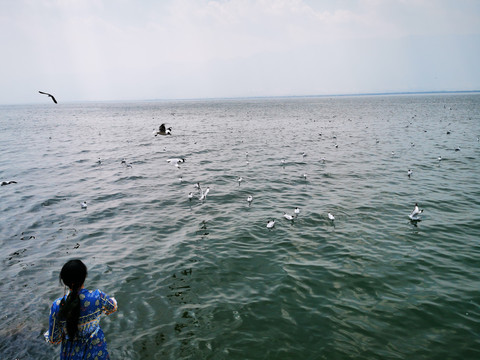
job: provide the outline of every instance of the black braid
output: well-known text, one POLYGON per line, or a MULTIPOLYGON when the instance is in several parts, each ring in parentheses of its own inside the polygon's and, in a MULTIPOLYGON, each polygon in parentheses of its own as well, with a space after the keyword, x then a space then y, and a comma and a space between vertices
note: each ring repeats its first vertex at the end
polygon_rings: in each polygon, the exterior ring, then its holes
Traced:
POLYGON ((70 340, 73 340, 78 330, 78 323, 80 315, 81 302, 79 296, 79 291, 81 288, 87 274, 86 266, 79 260, 71 260, 66 263, 62 269, 60 276, 65 285, 69 286, 71 290, 66 299, 62 298, 60 306, 59 315, 61 319, 66 321, 67 333, 70 340))
POLYGON ((59 312, 60 317, 66 320, 67 329, 67 333, 70 340, 73 340, 77 332, 78 327, 78 323, 80 312, 80 299, 78 295, 78 290, 76 286, 74 286, 68 296, 66 300, 62 299, 61 308, 59 312))

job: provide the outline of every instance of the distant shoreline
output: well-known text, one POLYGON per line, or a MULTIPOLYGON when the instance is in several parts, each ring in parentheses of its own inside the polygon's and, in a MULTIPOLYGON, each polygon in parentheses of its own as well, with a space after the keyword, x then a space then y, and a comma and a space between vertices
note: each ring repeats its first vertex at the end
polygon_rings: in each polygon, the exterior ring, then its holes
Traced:
MULTIPOLYGON (((347 97, 378 96, 420 95, 435 95, 458 94, 471 94, 480 93, 480 90, 469 90, 449 91, 436 91, 388 92, 355 93, 335 94, 298 95, 276 95, 254 96, 221 97, 189 98, 169 98, 147 99, 130 99, 108 100, 76 100, 61 102, 64 104, 95 103, 124 103, 143 102, 170 102, 193 101, 234 100, 274 99, 290 99, 313 98, 347 97)), ((0 106, 38 105, 45 104, 45 102, 36 102, 34 103, 8 103, 0 104, 0 106)))
MULTIPOLYGON (((431 95, 454 94, 469 94, 480 93, 480 90, 462 90, 458 91, 428 91, 406 92, 390 92, 368 93, 356 93, 334 94, 299 95, 277 95, 255 96, 222 97, 191 98, 148 99, 140 100, 114 100, 98 101, 101 102, 150 102, 189 101, 200 101, 223 100, 242 100, 265 99, 285 99, 292 98, 290 99, 313 98, 345 97, 377 96, 386 96, 409 95, 431 95)), ((89 100, 84 102, 90 102, 89 100)))

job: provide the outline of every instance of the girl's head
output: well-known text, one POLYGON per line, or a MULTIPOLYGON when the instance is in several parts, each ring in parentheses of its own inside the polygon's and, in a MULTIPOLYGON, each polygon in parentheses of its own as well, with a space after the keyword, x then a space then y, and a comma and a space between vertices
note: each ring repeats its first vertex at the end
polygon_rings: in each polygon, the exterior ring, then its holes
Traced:
POLYGON ((75 289, 77 290, 81 288, 84 283, 85 279, 87 275, 87 268, 81 260, 75 259, 76 260, 71 260, 64 264, 61 270, 60 274, 60 278, 63 283, 71 289, 75 289))

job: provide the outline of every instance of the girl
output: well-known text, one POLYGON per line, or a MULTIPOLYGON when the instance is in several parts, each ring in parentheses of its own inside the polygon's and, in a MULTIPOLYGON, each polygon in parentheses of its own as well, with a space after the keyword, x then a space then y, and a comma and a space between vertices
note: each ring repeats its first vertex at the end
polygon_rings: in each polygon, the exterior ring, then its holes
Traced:
POLYGON ((60 279, 69 290, 67 294, 53 302, 50 313, 49 329, 45 334, 46 341, 53 344, 61 343, 61 352, 60 359, 64 360, 89 359, 110 359, 107 349, 104 334, 99 325, 101 314, 109 315, 117 310, 117 301, 99 290, 90 291, 84 288, 84 282, 87 275, 87 269, 81 260, 70 260, 61 268, 60 279))

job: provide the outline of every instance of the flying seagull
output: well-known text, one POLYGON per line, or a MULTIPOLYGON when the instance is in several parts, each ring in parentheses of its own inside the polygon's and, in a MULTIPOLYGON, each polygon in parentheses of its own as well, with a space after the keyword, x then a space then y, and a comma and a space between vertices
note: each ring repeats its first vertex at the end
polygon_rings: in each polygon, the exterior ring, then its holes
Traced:
POLYGON ((50 94, 45 92, 39 91, 40 94, 43 94, 48 96, 52 99, 55 104, 57 104, 57 102, 54 96, 50 94))

